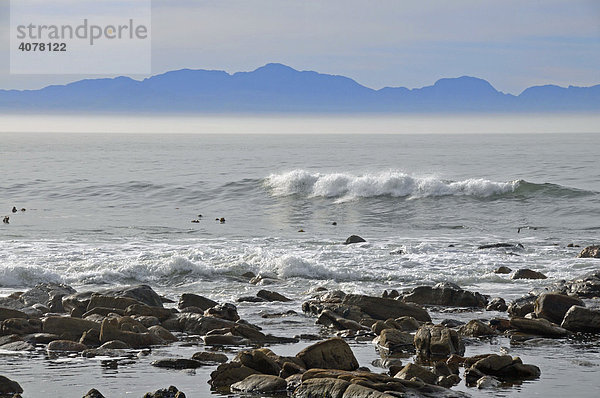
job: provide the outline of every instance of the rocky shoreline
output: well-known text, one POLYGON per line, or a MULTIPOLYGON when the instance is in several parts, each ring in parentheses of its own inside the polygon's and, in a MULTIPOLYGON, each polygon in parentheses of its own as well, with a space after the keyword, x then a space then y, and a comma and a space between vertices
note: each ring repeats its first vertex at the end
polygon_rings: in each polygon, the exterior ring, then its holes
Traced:
MULTIPOLYGON (((536 365, 524 363, 519 357, 491 353, 468 357, 464 347, 491 336, 505 336, 516 344, 540 338, 559 339, 600 333, 600 269, 576 279, 553 284, 507 304, 502 297, 491 297, 463 289, 453 283, 441 283, 434 286, 420 286, 407 291, 385 291, 378 297, 317 288, 307 300, 296 306, 323 327, 324 335, 277 336, 263 332, 261 326, 242 320, 234 303, 220 303, 193 293, 182 294, 177 303, 159 295, 150 286, 142 285, 77 293, 72 287, 60 284, 41 284, 27 291, 0 298, 0 350, 18 353, 43 349, 52 357, 75 356, 79 358, 143 356, 156 347, 168 346, 193 336, 200 338, 205 349, 187 358, 175 357, 152 361, 152 367, 171 369, 215 368, 208 381, 213 391, 224 394, 265 394, 303 398, 322 397, 356 398, 425 397, 465 397, 467 393, 452 389, 463 379, 467 386, 480 389, 495 389, 539 378, 542 370, 536 365), (506 316, 470 319, 466 324, 449 318, 433 325, 430 312, 439 309, 457 311, 483 311, 506 312, 506 316), (380 358, 372 366, 385 369, 384 373, 360 366, 347 341, 371 341, 380 358), (279 355, 267 347, 310 340, 317 341, 292 356, 279 355), (231 359, 221 351, 232 349, 236 355, 231 359)), ((289 298, 278 292, 262 289, 254 296, 239 296, 238 303, 291 302, 289 298)), ((0 375, 0 397, 16 398, 27 393, 27 386, 0 375)), ((146 397, 185 397, 186 393, 173 386, 144 395, 146 397)), ((600 247, 591 246, 581 250, 580 257, 600 257, 600 247)), ((269 280, 246 274, 247 283, 267 285, 269 280)), ((539 275, 518 270, 511 277, 540 279, 539 275)), ((93 388, 84 397, 98 398, 104 395, 93 388)), ((188 396, 196 396, 193 391, 187 391, 188 396)), ((287 314, 270 314, 273 318, 287 314)))

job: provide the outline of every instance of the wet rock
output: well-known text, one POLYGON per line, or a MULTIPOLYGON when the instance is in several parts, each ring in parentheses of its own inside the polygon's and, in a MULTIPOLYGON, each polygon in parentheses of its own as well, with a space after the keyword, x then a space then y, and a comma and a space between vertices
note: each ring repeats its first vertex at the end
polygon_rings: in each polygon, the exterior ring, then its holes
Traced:
POLYGON ((100 331, 100 325, 99 323, 72 317, 60 317, 53 316, 45 318, 42 322, 42 331, 45 333, 56 334, 64 337, 68 337, 73 340, 78 340, 82 334, 90 329, 100 331))
POLYGON ((142 397, 145 398, 186 398, 185 394, 181 391, 179 391, 175 386, 171 386, 166 389, 162 389, 158 390, 153 393, 147 393, 142 397))
POLYGON ((47 344, 55 340, 59 340, 60 338, 61 337, 55 334, 43 333, 35 333, 28 335, 24 336, 24 340, 30 343, 35 345, 38 344, 47 344))
POLYGON ((559 294, 549 293, 544 293, 539 296, 535 302, 534 306, 534 310, 537 317, 546 319, 553 323, 560 324, 568 310, 574 305, 584 307, 585 305, 582 300, 576 297, 559 294))
POLYGON ((13 342, 12 342, 0 345, 0 349, 8 351, 31 351, 35 350, 35 347, 31 344, 27 342, 23 341, 15 341, 13 342))
POLYGON ((566 283, 565 288, 566 293, 573 294, 579 297, 584 298, 589 298, 600 297, 600 270, 596 270, 566 283))
POLYGON ((350 235, 352 236, 348 237, 344 243, 346 245, 350 244, 366 242, 366 240, 361 237, 357 235, 350 235))
POLYGON ((445 319, 440 322, 441 326, 442 325, 449 328, 456 328, 466 324, 465 323, 465 322, 459 320, 453 319, 445 319))
POLYGON ((343 397, 344 393, 351 384, 350 382, 335 378, 312 378, 314 379, 303 380, 301 385, 295 390, 293 396, 296 398, 320 398, 324 397, 339 398, 343 397))
POLYGON ((180 298, 178 304, 178 309, 183 309, 189 307, 195 307, 200 308, 203 312, 210 308, 218 305, 218 303, 205 297, 199 295, 188 293, 184 293, 180 298))
POLYGON ((93 329, 89 329, 81 335, 81 337, 79 340, 80 343, 90 347, 96 347, 100 345, 100 332, 97 330, 93 329))
POLYGON ((537 296, 529 295, 530 296, 525 296, 518 299, 512 302, 508 308, 508 312, 510 316, 515 317, 523 317, 529 313, 534 312, 534 306, 537 296))
POLYGON ((338 316, 333 312, 329 310, 322 311, 317 320, 316 323, 338 330, 351 330, 355 331, 362 330, 369 330, 368 328, 362 325, 355 321, 351 320, 338 316))
POLYGON ((240 318, 237 312, 237 308, 233 304, 227 303, 225 304, 221 304, 208 309, 205 311, 204 315, 210 317, 214 317, 231 321, 236 321, 240 319, 240 318))
POLYGON ((286 302, 293 301, 288 298, 276 292, 272 291, 265 290, 261 290, 255 295, 258 297, 267 300, 265 301, 273 302, 277 301, 282 302, 286 302))
POLYGON ((528 269, 521 269, 519 270, 518 270, 513 274, 512 279, 547 279, 547 277, 543 274, 539 272, 528 269))
POLYGON ((173 335, 173 334, 163 327, 159 325, 155 325, 148 328, 148 332, 152 335, 153 335, 159 340, 161 340, 167 343, 170 343, 178 341, 177 337, 173 335))
POLYGON ((509 243, 495 243, 493 244, 489 244, 481 245, 476 248, 480 250, 484 249, 497 248, 502 248, 515 250, 519 250, 524 249, 523 245, 519 243, 515 244, 509 243))
POLYGON ((414 343, 417 353, 417 359, 422 362, 433 361, 447 358, 453 354, 463 355, 465 350, 464 345, 460 337, 455 330, 450 329, 442 325, 422 325, 414 336, 414 343))
POLYGON ((585 248, 579 253, 578 258, 600 258, 600 246, 589 246, 585 248))
POLYGON ((109 309, 113 309, 124 310, 128 307, 132 305, 136 305, 142 304, 134 299, 127 297, 117 297, 95 294, 92 295, 88 304, 87 311, 88 312, 97 307, 109 309))
POLYGON ((248 393, 273 393, 286 391, 287 383, 283 378, 272 375, 261 375, 255 374, 247 377, 241 381, 231 385, 231 391, 238 391, 248 393))
POLYGON ((205 351, 203 352, 197 352, 193 354, 192 359, 207 363, 224 363, 228 361, 228 357, 224 354, 212 352, 205 351))
POLYGON ((462 326, 458 331, 459 334, 465 336, 474 337, 494 335, 498 333, 487 324, 479 320, 470 320, 467 324, 462 326))
POLYGON ((290 362, 286 361, 282 363, 281 370, 279 376, 283 378, 287 378, 292 375, 301 374, 305 372, 307 370, 304 367, 293 362, 290 362))
POLYGON ((512 271, 512 269, 506 266, 501 266, 494 270, 494 273, 499 274, 510 274, 512 271))
POLYGON ((138 286, 133 286, 121 288, 109 289, 102 292, 101 294, 105 296, 122 297, 126 297, 134 299, 143 304, 151 306, 159 307, 163 307, 163 304, 161 298, 150 286, 146 285, 136 285, 138 286))
POLYGON ((581 332, 600 333, 600 311, 590 309, 580 306, 572 306, 566 313, 562 322, 561 327, 574 332, 581 332))
POLYGON ((208 346, 227 346, 246 345, 250 345, 251 341, 248 339, 240 336, 236 336, 231 334, 226 334, 224 335, 208 335, 203 337, 204 344, 208 346))
POLYGON ((259 349, 249 350, 238 353, 234 361, 239 362, 244 365, 255 370, 259 373, 278 376, 282 368, 274 359, 270 357, 263 351, 259 349))
POLYGON ((190 334, 205 335, 213 330, 226 328, 230 329, 236 324, 231 321, 214 317, 209 317, 198 314, 190 313, 183 313, 178 315, 178 326, 181 332, 182 331, 190 334))
POLYGON ((66 340, 56 340, 49 343, 47 349, 50 352, 81 352, 88 348, 83 344, 77 342, 66 340))
POLYGON ((492 389, 496 388, 501 385, 500 381, 494 377, 490 376, 484 376, 477 380, 476 385, 478 389, 492 389))
POLYGON ((479 380, 486 375, 495 377, 503 381, 511 382, 528 379, 534 379, 539 377, 541 373, 538 367, 533 365, 526 365, 517 357, 513 358, 508 355, 501 355, 491 354, 479 360, 473 364, 466 370, 465 374, 467 385, 474 385, 479 380))
POLYGON ((268 302, 268 300, 259 297, 253 296, 242 296, 237 299, 237 302, 250 302, 255 303, 268 302))
POLYGON ((256 285, 271 285, 281 281, 272 275, 258 275, 250 280, 249 283, 256 285))
POLYGON ((164 308, 148 306, 143 304, 133 304, 125 308, 125 315, 151 316, 158 318, 161 322, 174 316, 172 310, 164 308))
POLYGON ((157 317, 151 316, 132 316, 132 318, 144 325, 147 329, 153 326, 158 326, 162 323, 160 321, 157 317))
POLYGON ((195 369, 205 365, 201 362, 193 359, 177 358, 168 358, 166 359, 162 359, 153 361, 150 365, 161 368, 176 369, 195 369))
POLYGON ((475 292, 466 291, 455 285, 442 284, 438 284, 433 287, 429 286, 420 286, 415 288, 410 292, 401 296, 403 301, 426 305, 454 306, 465 307, 480 307, 484 308, 487 304, 487 298, 479 293, 475 292))
POLYGON ((411 380, 414 376, 429 384, 436 384, 438 377, 437 375, 425 368, 419 365, 409 363, 399 372, 393 377, 406 380, 411 380))
POLYGON ((493 298, 495 299, 490 300, 486 308, 487 311, 497 311, 502 312, 507 311, 508 307, 504 299, 499 297, 493 298))
POLYGON ((511 327, 522 332, 541 336, 554 337, 562 337, 566 336, 570 333, 565 329, 544 319, 530 319, 515 317, 510 320, 511 327))
POLYGON ((90 389, 83 398, 105 398, 99 391, 95 389, 90 389))
POLYGON ((38 319, 9 318, 1 322, 0 330, 1 334, 6 335, 12 334, 25 335, 30 334, 37 333, 42 331, 42 322, 38 319))
POLYGON ((243 380, 250 375, 260 373, 255 370, 247 367, 237 362, 228 362, 218 366, 216 370, 211 373, 209 383, 212 387, 217 389, 228 388, 233 384, 243 380))
POLYGON ((393 299, 399 297, 400 295, 400 294, 397 290, 393 289, 389 291, 389 294, 387 290, 384 291, 382 295, 382 298, 389 298, 393 299))
POLYGON ((142 333, 138 333, 126 330, 121 330, 119 327, 119 320, 115 318, 116 319, 106 319, 101 323, 100 338, 100 342, 103 343, 114 340, 120 340, 127 344, 133 348, 143 348, 158 344, 164 343, 164 341, 160 340, 154 335, 148 332, 142 333))
POLYGON ((380 335, 373 340, 373 343, 377 346, 379 350, 387 355, 389 355, 400 352, 410 352, 414 351, 414 347, 413 343, 414 339, 410 333, 405 332, 395 329, 385 329, 381 331, 380 335))
POLYGON ((315 368, 328 369, 355 370, 359 367, 358 362, 354 356, 353 352, 345 341, 339 338, 333 338, 312 345, 299 352, 296 356, 299 359, 306 365, 305 368, 309 369, 315 368))
POLYGON ((426 310, 419 306, 412 304, 403 302, 396 300, 370 296, 349 294, 344 297, 342 303, 346 305, 358 307, 363 312, 375 319, 386 320, 390 318, 397 318, 405 316, 410 316, 420 321, 427 322, 432 321, 426 310))
POLYGON ((0 321, 3 321, 10 318, 27 318, 28 316, 23 312, 15 309, 7 308, 0 308, 0 321))
POLYGON ((23 390, 19 384, 19 383, 8 378, 0 375, 0 396, 4 395, 5 396, 9 396, 12 394, 19 394, 23 392, 23 390))

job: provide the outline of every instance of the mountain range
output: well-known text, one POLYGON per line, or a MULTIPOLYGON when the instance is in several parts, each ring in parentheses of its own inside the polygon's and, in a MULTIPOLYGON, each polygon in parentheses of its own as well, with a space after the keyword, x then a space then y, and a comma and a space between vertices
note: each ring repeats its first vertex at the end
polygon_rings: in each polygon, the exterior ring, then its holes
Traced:
POLYGON ((227 73, 223 71, 182 69, 140 80, 124 77, 80 80, 66 85, 53 85, 37 90, 0 90, 0 113, 29 112, 174 113, 406 113, 451 112, 591 112, 600 110, 600 85, 588 87, 561 87, 553 85, 536 86, 528 88, 518 95, 505 94, 497 90, 486 80, 473 77, 443 78, 432 85, 420 88, 388 87, 377 90, 366 87, 347 77, 307 71, 299 71, 281 64, 271 63, 250 72, 227 73))

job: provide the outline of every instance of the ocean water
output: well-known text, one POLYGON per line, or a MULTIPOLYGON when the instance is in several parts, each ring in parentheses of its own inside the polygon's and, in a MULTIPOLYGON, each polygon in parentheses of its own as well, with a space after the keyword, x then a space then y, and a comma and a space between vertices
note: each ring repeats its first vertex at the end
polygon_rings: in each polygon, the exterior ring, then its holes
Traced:
MULTIPOLYGON (((25 289, 41 282, 64 282, 80 290, 145 282, 174 300, 183 292, 192 292, 230 303, 240 296, 253 294, 262 287, 243 282, 239 276, 248 271, 279 279, 271 288, 296 300, 288 304, 240 304, 240 315, 279 336, 320 332, 313 319, 301 314, 300 303, 318 286, 379 295, 386 289, 406 289, 418 285, 446 281, 509 301, 534 289, 599 268, 599 260, 575 258, 580 248, 568 248, 566 244, 589 245, 600 241, 600 168, 598 164, 599 134, 509 134, 427 135, 363 135, 49 134, 1 134, 0 139, 0 215, 10 215, 10 224, 0 224, 0 294, 25 289), (528 268, 545 273, 548 281, 511 280, 492 271, 503 264, 513 269, 528 268), (477 250, 478 245, 499 242, 522 243, 524 250, 477 250), (262 319, 261 314, 292 309, 300 314, 280 319, 262 319), (347 246, 341 244, 351 233, 364 237, 368 243, 347 246), (11 213, 13 205, 27 211, 11 213)), ((209 394, 206 382, 211 368, 188 373, 152 369, 141 359, 124 359, 117 369, 93 361, 74 358, 52 359, 39 353, 28 356, 0 353, 0 374, 14 376, 26 390, 25 396, 80 396, 93 386, 111 396, 130 396, 174 384, 193 397, 209 394)), ((512 353, 542 367, 542 379, 501 390, 503 396, 551 395, 558 390, 578 396, 598 396, 599 345, 597 341, 564 341, 536 346, 509 347, 512 353)), ((467 352, 496 352, 511 345, 505 338, 471 344, 467 352)), ((368 366, 378 356, 370 343, 354 343, 361 364, 368 366)), ((186 355, 203 347, 180 345, 153 351, 151 356, 186 355)), ((483 312, 464 314, 433 314, 434 318, 490 318, 498 313, 483 312)), ((274 352, 293 354, 309 342, 275 348, 274 352)), ((497 394, 458 387, 476 396, 497 394)))

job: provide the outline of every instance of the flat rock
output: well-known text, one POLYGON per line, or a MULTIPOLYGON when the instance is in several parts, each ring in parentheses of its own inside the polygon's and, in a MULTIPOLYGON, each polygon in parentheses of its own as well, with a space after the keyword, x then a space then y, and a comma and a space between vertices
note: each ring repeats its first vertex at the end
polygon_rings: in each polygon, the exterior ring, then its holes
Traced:
POLYGON ((519 331, 540 336, 555 337, 563 337, 568 335, 569 331, 557 325, 552 323, 545 319, 530 319, 515 317, 510 320, 510 326, 519 331))
POLYGON ((45 318, 42 322, 42 331, 45 333, 54 334, 64 336, 68 336, 75 340, 79 338, 83 333, 91 329, 100 331, 100 325, 99 323, 77 318, 69 317, 60 317, 52 316, 45 318))
POLYGON ((15 309, 0 307, 0 321, 3 321, 10 318, 28 318, 27 314, 22 311, 20 311, 15 309))
POLYGON ((31 351, 35 350, 35 348, 31 343, 24 341, 16 341, 8 343, 1 345, 0 344, 0 348, 1 350, 12 351, 31 351))
POLYGON ((255 374, 247 377, 241 381, 231 385, 231 390, 249 393, 269 393, 282 392, 286 391, 287 383, 283 378, 273 375, 255 374))

